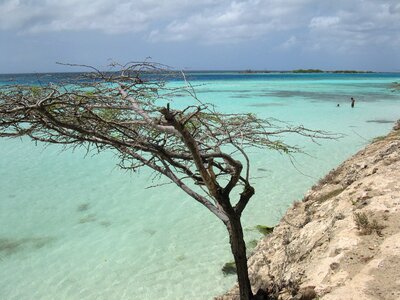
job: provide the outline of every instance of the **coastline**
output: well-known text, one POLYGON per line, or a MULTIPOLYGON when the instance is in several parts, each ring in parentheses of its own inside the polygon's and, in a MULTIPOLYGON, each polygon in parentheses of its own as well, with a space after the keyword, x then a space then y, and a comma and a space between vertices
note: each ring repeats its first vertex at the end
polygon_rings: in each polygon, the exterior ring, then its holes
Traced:
MULTIPOLYGON (((274 291, 279 299, 341 299, 400 299, 400 291, 400 221, 400 123, 400 119, 388 136, 378 138, 330 172, 314 186, 301 201, 295 201, 275 227, 273 233, 260 240, 249 260, 249 271, 254 294, 260 289, 274 291)), ((238 299, 236 285, 230 292, 214 299, 221 300, 238 299)))

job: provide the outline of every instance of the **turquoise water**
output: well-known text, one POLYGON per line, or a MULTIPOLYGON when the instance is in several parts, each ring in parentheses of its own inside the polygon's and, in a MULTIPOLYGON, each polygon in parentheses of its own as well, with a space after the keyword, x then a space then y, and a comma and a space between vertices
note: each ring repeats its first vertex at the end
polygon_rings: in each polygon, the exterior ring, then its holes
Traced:
MULTIPOLYGON (((172 185, 149 189, 145 187, 157 183, 145 169, 135 175, 116 168, 117 159, 112 153, 85 156, 85 152, 79 149, 62 152, 60 147, 37 145, 27 140, 15 140, 1 139, 0 144, 0 299, 208 299, 229 289, 236 279, 232 276, 224 277, 220 269, 224 263, 231 260, 228 241, 224 226, 210 213, 172 185)), ((256 224, 274 225, 294 200, 300 199, 307 189, 328 171, 361 148, 374 137, 387 133, 400 116, 400 94, 392 92, 389 87, 391 82, 400 81, 400 74, 324 75, 245 74, 227 73, 197 73, 190 76, 200 99, 215 104, 221 112, 253 112, 262 117, 271 117, 312 128, 340 132, 346 136, 337 141, 320 141, 320 145, 295 137, 288 138, 290 142, 301 145, 309 155, 297 155, 293 166, 288 158, 272 152, 251 151, 253 182, 257 192, 242 217, 247 241, 261 237, 254 229, 256 224), (356 106, 351 110, 349 99, 352 95, 356 100, 356 106)), ((187 103, 185 98, 176 98, 172 105, 181 106, 187 103)), ((22 81, 36 80, 28 75, 22 81)))

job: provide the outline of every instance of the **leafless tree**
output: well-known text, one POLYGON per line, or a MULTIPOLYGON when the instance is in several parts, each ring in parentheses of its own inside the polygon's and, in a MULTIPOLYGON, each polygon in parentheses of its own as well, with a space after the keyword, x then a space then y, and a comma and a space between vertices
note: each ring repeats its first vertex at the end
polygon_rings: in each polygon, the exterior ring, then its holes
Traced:
POLYGON ((162 79, 167 73, 163 66, 148 62, 143 63, 130 63, 124 66, 115 65, 119 71, 103 73, 92 67, 84 80, 78 80, 69 85, 51 84, 39 87, 25 86, 3 86, 0 90, 0 137, 28 136, 34 141, 92 148, 98 151, 116 150, 120 159, 120 166, 134 171, 144 166, 165 177, 210 211, 222 221, 229 233, 231 250, 236 264, 241 300, 253 299, 248 273, 246 251, 241 222, 242 212, 255 192, 250 181, 250 161, 245 149, 252 147, 290 153, 298 151, 296 147, 288 145, 281 140, 282 135, 294 133, 313 139, 330 137, 325 133, 300 127, 276 125, 268 120, 262 120, 251 114, 225 114, 216 112, 214 108, 199 101, 192 87, 186 83, 184 87, 174 88, 162 79), (181 108, 172 108, 171 100, 178 94, 185 94, 193 100, 191 105, 181 108))

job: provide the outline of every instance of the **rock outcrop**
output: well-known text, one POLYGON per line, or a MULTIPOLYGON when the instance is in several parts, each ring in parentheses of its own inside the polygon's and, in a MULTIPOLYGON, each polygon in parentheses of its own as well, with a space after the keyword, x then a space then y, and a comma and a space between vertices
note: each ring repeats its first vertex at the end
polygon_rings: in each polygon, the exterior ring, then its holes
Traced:
MULTIPOLYGON (((307 193, 303 200, 294 203, 275 228, 274 232, 259 242, 253 254, 248 260, 252 286, 255 294, 259 289, 267 290, 279 286, 279 299, 338 299, 342 300, 385 299, 400 299, 400 121, 393 130, 387 137, 378 139, 333 170, 307 193)), ((237 286, 228 293, 216 299, 237 299, 237 286)))

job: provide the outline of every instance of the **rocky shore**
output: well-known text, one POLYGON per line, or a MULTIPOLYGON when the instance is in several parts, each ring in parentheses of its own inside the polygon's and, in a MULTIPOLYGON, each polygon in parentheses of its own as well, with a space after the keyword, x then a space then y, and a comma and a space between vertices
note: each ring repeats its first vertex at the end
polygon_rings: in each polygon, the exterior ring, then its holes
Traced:
MULTIPOLYGON (((254 293, 261 289, 275 293, 276 297, 283 300, 294 299, 338 299, 342 300, 385 299, 400 299, 400 120, 391 132, 385 137, 377 139, 332 171, 309 191, 303 199, 294 203, 271 234, 259 242, 249 260, 249 269, 254 293)), ((215 299, 221 300, 238 299, 236 286, 230 292, 215 299)))

